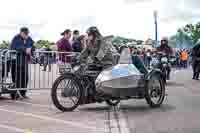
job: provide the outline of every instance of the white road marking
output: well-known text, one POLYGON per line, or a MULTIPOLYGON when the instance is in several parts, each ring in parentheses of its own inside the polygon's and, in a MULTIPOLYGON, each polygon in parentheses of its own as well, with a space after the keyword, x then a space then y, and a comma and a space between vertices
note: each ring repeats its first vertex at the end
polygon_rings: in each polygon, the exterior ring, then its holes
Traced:
MULTIPOLYGON (((111 131, 112 133, 116 133, 120 132, 121 131, 121 133, 130 133, 129 127, 128 127, 127 123, 126 118, 123 113, 120 109, 117 109, 116 112, 118 116, 118 120, 117 120, 115 115, 115 111, 113 109, 110 113, 110 120, 106 120, 105 123, 106 121, 106 126, 108 126, 107 123, 108 122, 110 123, 111 131), (118 123, 119 125, 120 126, 118 129, 118 123), (119 129, 120 128, 120 131, 119 130, 119 129)), ((107 127, 106 130, 106 132, 109 132, 109 127, 107 127)), ((135 128, 133 124, 132 127, 133 128, 135 128)))
MULTIPOLYGON (((128 127, 126 119, 122 111, 119 111, 119 123, 121 128, 121 132, 124 133, 130 133, 130 131, 128 127)), ((134 125, 135 126, 133 123, 131 128, 134 128, 135 129, 134 125)))
POLYGON ((99 128, 95 127, 92 127, 81 123, 69 121, 62 120, 58 119, 45 116, 32 114, 33 113, 27 113, 14 111, 1 108, 0 107, 0 111, 11 113, 13 113, 17 115, 21 115, 35 118, 42 120, 48 121, 52 121, 58 123, 70 125, 76 127, 78 127, 84 129, 88 129, 96 131, 102 131, 103 133, 104 129, 99 128))
MULTIPOLYGON (((53 109, 58 110, 53 104, 53 103, 48 105, 40 104, 36 104, 28 102, 21 101, 17 101, 9 100, 11 104, 12 103, 18 103, 30 105, 37 107, 50 109, 51 110, 55 110, 53 109)), ((81 111, 77 109, 75 110, 73 111, 75 112, 79 112, 81 111)), ((9 105, 5 105, 5 107, 9 107, 9 105)), ((0 105, 0 107, 1 107, 1 106, 0 105)))
POLYGON ((44 108, 52 108, 50 106, 41 104, 35 104, 27 102, 19 101, 15 101, 11 100, 13 101, 9 100, 10 101, 12 101, 9 103, 19 103, 24 104, 31 105, 44 108))
POLYGON ((8 126, 6 125, 0 124, 0 128, 2 128, 12 131, 19 133, 27 133, 27 130, 18 128, 12 126, 8 126))

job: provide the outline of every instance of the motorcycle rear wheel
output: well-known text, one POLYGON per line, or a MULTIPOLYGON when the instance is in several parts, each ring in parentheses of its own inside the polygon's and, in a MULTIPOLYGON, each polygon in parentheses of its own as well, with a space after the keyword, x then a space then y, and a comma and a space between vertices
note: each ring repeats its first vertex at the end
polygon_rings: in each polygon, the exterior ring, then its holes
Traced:
POLYGON ((163 80, 159 75, 155 74, 153 74, 150 79, 151 80, 147 81, 145 91, 146 91, 145 94, 146 92, 145 98, 150 107, 154 108, 159 107, 161 106, 164 100, 165 96, 165 85, 163 80), (159 86, 159 90, 158 91, 158 86, 156 87, 152 86, 153 83, 152 82, 153 80, 157 81, 159 86), (154 98, 157 98, 158 96, 159 95, 160 95, 158 100, 156 102, 152 99, 154 98))

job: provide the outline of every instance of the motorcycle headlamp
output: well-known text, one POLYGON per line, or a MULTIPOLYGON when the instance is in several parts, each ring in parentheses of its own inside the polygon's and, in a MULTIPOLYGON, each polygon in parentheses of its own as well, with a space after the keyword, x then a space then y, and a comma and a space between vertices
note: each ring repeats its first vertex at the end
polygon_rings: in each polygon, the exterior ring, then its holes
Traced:
POLYGON ((164 56, 161 60, 161 62, 163 62, 167 63, 168 61, 169 60, 165 57, 164 56))
POLYGON ((74 71, 78 71, 80 67, 81 66, 75 66, 74 69, 74 71))

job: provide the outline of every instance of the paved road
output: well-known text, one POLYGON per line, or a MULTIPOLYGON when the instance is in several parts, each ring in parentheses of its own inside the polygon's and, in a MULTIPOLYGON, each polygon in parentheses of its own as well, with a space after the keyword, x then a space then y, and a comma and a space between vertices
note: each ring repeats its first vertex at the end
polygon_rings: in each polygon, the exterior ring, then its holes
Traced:
POLYGON ((39 91, 32 91, 29 93, 31 98, 32 99, 20 101, 11 101, 6 96, 0 99, 0 132, 3 133, 64 133, 68 132, 79 133, 119 133, 118 126, 122 133, 200 133, 200 81, 195 81, 191 80, 192 74, 190 70, 178 70, 173 72, 173 77, 166 87, 167 96, 162 107, 157 109, 150 109, 144 100, 134 100, 122 101, 119 108, 117 109, 116 113, 105 104, 94 104, 82 106, 73 112, 63 113, 54 108, 51 102, 49 90, 39 91), (111 127, 111 132, 109 129, 111 127), (108 121, 109 116, 110 120, 108 121))

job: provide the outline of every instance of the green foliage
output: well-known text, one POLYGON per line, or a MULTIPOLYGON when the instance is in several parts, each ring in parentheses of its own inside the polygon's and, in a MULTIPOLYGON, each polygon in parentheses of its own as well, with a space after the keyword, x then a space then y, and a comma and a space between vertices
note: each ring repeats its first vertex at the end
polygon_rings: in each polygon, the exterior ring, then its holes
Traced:
POLYGON ((183 47, 181 46, 186 45, 186 43, 192 46, 188 46, 191 47, 195 45, 197 42, 199 38, 200 40, 200 22, 199 22, 195 24, 188 24, 183 27, 179 29, 178 29, 176 34, 170 38, 170 41, 172 41, 172 45, 178 45, 178 47, 183 47))
POLYGON ((114 37, 113 38, 112 43, 118 45, 127 45, 129 43, 135 44, 133 43, 138 42, 134 39, 130 39, 118 36, 114 37))
POLYGON ((0 42, 0 48, 3 49, 8 49, 10 45, 10 42, 8 41, 3 40, 1 44, 0 42))
POLYGON ((191 38, 184 32, 180 30, 179 30, 176 35, 175 35, 170 38, 170 42, 169 43, 172 47, 179 48, 191 48, 193 44, 193 42, 191 38))
POLYGON ((41 48, 45 47, 46 48, 50 48, 51 50, 51 46, 55 44, 54 43, 47 40, 38 40, 35 44, 36 49, 37 48, 41 48))
POLYGON ((192 39, 194 45, 195 44, 196 44, 198 40, 200 37, 200 22, 199 22, 195 24, 187 24, 185 27, 184 26, 182 30, 192 39))
POLYGON ((189 48, 193 47, 197 42, 199 38, 200 40, 200 21, 199 23, 193 24, 188 24, 181 28, 177 30, 177 32, 174 36, 170 37, 170 44, 172 47, 181 48, 189 48))
POLYGON ((136 41, 138 45, 140 45, 145 41, 141 40, 138 40, 136 41))

